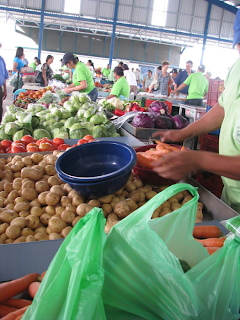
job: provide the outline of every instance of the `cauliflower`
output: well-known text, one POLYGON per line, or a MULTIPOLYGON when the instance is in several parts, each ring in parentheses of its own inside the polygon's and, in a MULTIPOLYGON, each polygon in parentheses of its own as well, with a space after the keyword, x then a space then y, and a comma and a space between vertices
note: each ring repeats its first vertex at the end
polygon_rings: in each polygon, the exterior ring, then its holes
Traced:
POLYGON ((112 104, 115 108, 123 110, 124 108, 123 102, 119 99, 115 97, 108 100, 108 102, 112 104))
POLYGON ((98 104, 101 106, 103 106, 107 100, 105 98, 100 100, 99 99, 98 104))

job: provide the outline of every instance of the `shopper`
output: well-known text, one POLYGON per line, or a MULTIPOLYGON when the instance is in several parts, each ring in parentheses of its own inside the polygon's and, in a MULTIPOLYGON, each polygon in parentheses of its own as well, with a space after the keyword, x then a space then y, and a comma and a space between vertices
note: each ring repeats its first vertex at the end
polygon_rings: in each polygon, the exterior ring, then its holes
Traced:
POLYGON ((0 123, 2 119, 3 107, 3 100, 6 99, 7 95, 6 78, 7 80, 9 76, 8 73, 4 59, 0 56, 0 123))
POLYGON ((16 55, 13 61, 12 75, 13 74, 17 73, 15 72, 19 72, 21 71, 19 70, 25 66, 22 60, 24 56, 24 51, 22 47, 18 47, 16 51, 16 55))
MULTIPOLYGON (((23 84, 30 83, 35 83, 36 74, 35 73, 33 69, 32 71, 34 72, 23 73, 22 76, 22 80, 23 84)), ((22 59, 25 67, 28 67, 28 61, 25 57, 25 54, 24 54, 22 59)))
POLYGON ((123 64, 123 67, 122 65, 124 75, 130 87, 130 93, 133 92, 135 97, 137 95, 137 91, 138 91, 136 78, 133 72, 129 70, 128 66, 126 65, 128 64, 123 64))
MULTIPOLYGON (((193 65, 193 62, 189 60, 189 61, 186 62, 186 69, 182 71, 180 68, 178 75, 175 80, 174 83, 174 90, 176 90, 187 78, 191 73, 193 73, 192 69, 193 65)), ((182 95, 184 94, 186 99, 188 94, 188 90, 189 86, 187 86, 178 92, 182 94, 182 95)))
POLYGON ((80 62, 79 62, 78 58, 73 56, 73 54, 68 52, 63 56, 62 65, 66 65, 69 69, 73 70, 74 68, 73 79, 73 83, 66 88, 64 89, 65 93, 69 94, 72 92, 77 91, 85 93, 90 97, 92 101, 96 101, 98 95, 98 91, 95 87, 92 74, 89 68, 84 63, 80 62))
POLYGON ((36 74, 41 71, 42 65, 41 64, 41 60, 37 58, 35 62, 36 68, 35 67, 35 72, 36 74))
POLYGON ((53 71, 50 66, 53 62, 54 58, 52 55, 48 55, 46 59, 46 64, 45 62, 42 66, 42 76, 44 80, 44 85, 47 86, 49 81, 51 80, 53 75, 53 71))
MULTIPOLYGON (((167 71, 169 67, 170 63, 168 61, 164 60, 162 63, 162 70, 158 70, 155 75, 154 78, 155 81, 158 81, 158 89, 155 91, 154 92, 155 94, 159 94, 163 95, 168 96, 168 87, 172 85, 173 83, 172 77, 171 76, 167 71)), ((151 84, 150 88, 149 86, 149 92, 151 92, 154 87, 154 84, 151 84)))
POLYGON ((205 67, 206 66, 203 65, 199 66, 196 73, 191 73, 188 77, 177 89, 172 91, 172 92, 176 94, 177 92, 181 90, 187 86, 189 86, 188 92, 189 91, 185 104, 189 105, 193 105, 200 106, 202 105, 204 96, 207 94, 208 88, 208 80, 204 77, 203 73, 205 72, 205 67))
MULTIPOLYGON (((171 69, 173 70, 170 72, 172 74, 172 78, 175 84, 175 81, 178 75, 178 73, 177 69, 173 68, 175 69, 171 69)), ((171 87, 171 90, 174 90, 174 83, 171 87)))
POLYGON ((118 63, 118 67, 121 67, 122 69, 123 63, 122 61, 118 63))
POLYGON ((102 72, 103 76, 108 77, 111 71, 110 66, 108 63, 106 68, 103 68, 102 72))
POLYGON ((141 85, 141 74, 140 70, 136 68, 136 70, 132 72, 135 74, 135 75, 137 83, 137 85, 141 85))
POLYGON ((35 72, 37 64, 36 63, 37 60, 39 60, 38 57, 34 57, 34 61, 32 63, 31 62, 29 66, 32 67, 34 72, 35 72))
MULTIPOLYGON (((162 141, 170 141, 175 142, 184 140, 194 136, 198 136, 215 130, 221 128, 219 139, 219 154, 212 153, 201 151, 187 151, 167 154, 163 156, 161 161, 157 162, 157 167, 153 170, 165 178, 170 178, 176 180, 180 180, 185 176, 197 170, 204 170, 222 176, 224 186, 222 194, 222 199, 230 206, 240 214, 240 136, 239 132, 240 128, 240 111, 239 106, 240 100, 239 96, 240 88, 240 56, 230 69, 224 84, 225 89, 222 93, 218 101, 210 111, 202 118, 183 129, 179 130, 160 131, 153 135, 156 137, 160 136, 162 141)), ((240 10, 238 10, 234 25, 234 35, 233 46, 236 45, 240 55, 240 10)))
POLYGON ((210 80, 212 73, 211 75, 211 71, 210 73, 209 71, 205 73, 205 76, 208 81, 210 80))
POLYGON ((89 68, 92 74, 92 76, 94 76, 95 70, 94 69, 94 65, 92 61, 93 60, 88 60, 86 64, 89 68))
POLYGON ((116 81, 114 84, 112 89, 107 89, 103 90, 106 92, 110 92, 110 95, 106 98, 109 99, 115 97, 122 99, 120 100, 128 99, 129 97, 130 91, 130 87, 125 77, 124 76, 123 69, 120 67, 116 67, 114 70, 114 77, 116 81))
POLYGON ((152 75, 152 71, 150 70, 148 70, 146 78, 145 76, 142 83, 143 88, 145 92, 148 92, 148 90, 153 80, 152 75))

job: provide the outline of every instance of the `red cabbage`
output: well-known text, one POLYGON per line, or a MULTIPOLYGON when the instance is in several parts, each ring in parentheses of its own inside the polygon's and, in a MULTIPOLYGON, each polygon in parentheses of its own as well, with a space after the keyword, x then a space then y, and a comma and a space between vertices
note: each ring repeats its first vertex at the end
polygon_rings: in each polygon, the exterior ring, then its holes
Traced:
POLYGON ((187 119, 180 115, 176 115, 172 117, 173 121, 174 121, 174 125, 176 129, 180 129, 184 128, 189 124, 187 120, 187 119))
POLYGON ((154 127, 154 123, 153 120, 148 114, 144 113, 139 113, 133 118, 132 123, 132 125, 136 127, 148 128, 152 128, 154 127))
POLYGON ((170 118, 166 116, 160 115, 161 116, 157 116, 154 121, 155 127, 159 129, 173 129, 174 127, 174 123, 171 118, 170 118))
POLYGON ((169 114, 168 113, 168 107, 165 102, 161 101, 157 101, 159 100, 152 102, 153 103, 149 106, 148 111, 151 112, 157 113, 161 115, 169 114))

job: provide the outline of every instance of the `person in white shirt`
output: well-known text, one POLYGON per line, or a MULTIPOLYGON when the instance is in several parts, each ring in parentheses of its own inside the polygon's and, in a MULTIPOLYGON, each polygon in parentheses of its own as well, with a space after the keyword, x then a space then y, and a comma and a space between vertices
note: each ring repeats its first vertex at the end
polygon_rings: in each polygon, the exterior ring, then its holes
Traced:
POLYGON ((92 74, 92 76, 94 76, 95 70, 94 69, 94 65, 92 61, 93 60, 88 60, 86 64, 89 68, 92 74))
POLYGON ((123 68, 124 75, 126 79, 129 84, 130 88, 130 93, 133 92, 135 97, 137 94, 138 89, 137 88, 137 83, 136 78, 133 72, 129 70, 128 65, 124 64, 123 64, 122 68, 123 68))
POLYGON ((135 75, 137 83, 137 85, 140 85, 141 83, 141 74, 139 69, 137 69, 134 71, 133 72, 135 75))

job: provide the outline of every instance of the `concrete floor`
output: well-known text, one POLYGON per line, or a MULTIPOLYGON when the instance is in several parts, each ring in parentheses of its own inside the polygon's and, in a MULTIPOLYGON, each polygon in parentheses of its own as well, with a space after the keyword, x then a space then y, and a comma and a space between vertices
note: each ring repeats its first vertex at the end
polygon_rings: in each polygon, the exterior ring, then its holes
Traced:
POLYGON ((12 104, 13 102, 13 96, 12 92, 13 88, 14 87, 10 86, 9 81, 11 80, 7 80, 7 97, 4 101, 3 99, 3 116, 6 111, 6 107, 12 104))

